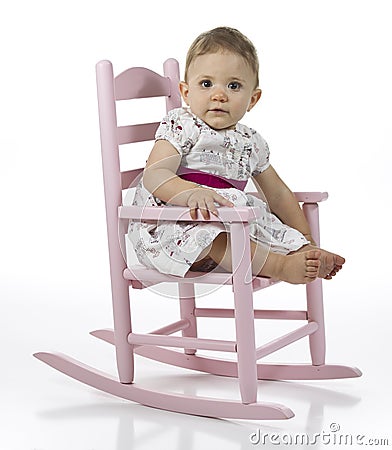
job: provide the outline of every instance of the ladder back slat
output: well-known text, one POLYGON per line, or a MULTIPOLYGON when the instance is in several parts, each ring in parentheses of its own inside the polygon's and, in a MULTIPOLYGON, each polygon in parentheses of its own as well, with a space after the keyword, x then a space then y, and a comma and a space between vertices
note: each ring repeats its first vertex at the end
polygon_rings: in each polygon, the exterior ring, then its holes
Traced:
POLYGON ((118 127, 118 144, 121 145, 130 143, 141 142, 155 139, 155 133, 159 125, 159 122, 154 122, 151 123, 123 126, 118 127))
POLYGON ((170 96, 171 87, 169 78, 160 75, 148 69, 139 67, 133 67, 119 74, 115 79, 115 100, 126 100, 138 98, 142 98, 166 96, 170 96))
POLYGON ((122 189, 127 189, 136 185, 141 178, 143 174, 143 168, 138 168, 140 169, 136 169, 127 171, 121 173, 121 177, 122 189))

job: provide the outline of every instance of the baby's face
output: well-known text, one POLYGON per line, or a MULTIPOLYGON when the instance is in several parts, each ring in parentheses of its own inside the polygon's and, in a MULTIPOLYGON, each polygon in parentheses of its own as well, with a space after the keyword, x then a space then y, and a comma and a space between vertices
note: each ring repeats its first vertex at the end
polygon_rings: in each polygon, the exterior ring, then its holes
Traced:
POLYGON ((234 129, 237 123, 257 102, 261 95, 260 89, 255 89, 256 77, 251 68, 242 57, 236 54, 225 51, 216 53, 207 54, 196 57, 190 65, 188 72, 188 83, 180 82, 180 90, 184 101, 190 108, 192 112, 212 128, 217 130, 234 129))

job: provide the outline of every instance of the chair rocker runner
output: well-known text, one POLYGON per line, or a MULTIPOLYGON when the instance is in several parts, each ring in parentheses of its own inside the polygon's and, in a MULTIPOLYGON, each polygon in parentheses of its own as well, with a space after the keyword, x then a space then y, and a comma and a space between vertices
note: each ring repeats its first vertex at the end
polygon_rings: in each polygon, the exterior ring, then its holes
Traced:
MULTIPOLYGON (((164 64, 164 77, 146 68, 131 68, 114 77, 112 65, 109 61, 100 61, 96 67, 106 211, 114 324, 114 330, 105 329, 93 331, 92 335, 115 346, 118 374, 118 379, 62 354, 43 352, 35 353, 36 357, 56 369, 86 384, 119 397, 153 407, 183 413, 212 417, 246 419, 286 419, 295 415, 286 405, 257 401, 257 380, 313 380, 357 377, 362 374, 357 368, 325 364, 325 341, 322 286, 320 278, 306 286, 306 309, 302 311, 288 310, 253 310, 253 292, 271 286, 273 281, 260 277, 251 277, 249 223, 258 215, 258 208, 240 207, 219 209, 219 218, 213 216, 209 220, 224 222, 230 229, 232 248, 233 273, 189 273, 183 278, 163 274, 139 265, 127 265, 124 257, 126 232, 130 220, 175 221, 192 221, 187 208, 178 207, 140 207, 122 204, 122 191, 140 179, 143 169, 120 171, 119 145, 152 140, 160 122, 123 126, 117 125, 116 102, 138 98, 165 97, 167 110, 182 106, 178 89, 179 71, 177 60, 169 59, 164 64), (218 399, 154 391, 139 386, 134 380, 134 354, 176 366, 212 374, 238 378, 241 401, 218 399), (148 334, 132 333, 130 302, 130 287, 138 289, 162 282, 177 283, 179 295, 180 319, 148 334), (194 287, 195 282, 200 283, 233 285, 234 308, 197 308, 194 287), (264 364, 256 361, 306 336, 309 337, 311 364, 264 364), (253 322, 258 319, 303 320, 303 326, 257 348, 255 342, 255 327, 253 322), (198 317, 233 318, 235 322, 235 341, 199 338, 197 334, 197 321, 198 317), (236 360, 224 360, 197 354, 198 349, 236 353, 236 360), (181 330, 182 336, 173 335, 181 330)), ((328 198, 326 192, 295 193, 310 224, 313 237, 319 245, 318 203, 328 198)))

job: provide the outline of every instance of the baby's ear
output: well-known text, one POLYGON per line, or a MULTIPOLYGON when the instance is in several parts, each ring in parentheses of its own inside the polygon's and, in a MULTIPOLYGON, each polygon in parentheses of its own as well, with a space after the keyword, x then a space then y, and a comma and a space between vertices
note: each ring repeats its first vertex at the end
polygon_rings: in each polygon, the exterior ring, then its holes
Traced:
POLYGON ((179 84, 179 89, 182 97, 185 103, 189 106, 188 101, 188 99, 189 87, 187 83, 183 81, 182 80, 179 84))
POLYGON ((254 107, 261 97, 262 92, 261 89, 257 88, 258 89, 255 89, 250 99, 250 102, 247 110, 248 112, 254 107))

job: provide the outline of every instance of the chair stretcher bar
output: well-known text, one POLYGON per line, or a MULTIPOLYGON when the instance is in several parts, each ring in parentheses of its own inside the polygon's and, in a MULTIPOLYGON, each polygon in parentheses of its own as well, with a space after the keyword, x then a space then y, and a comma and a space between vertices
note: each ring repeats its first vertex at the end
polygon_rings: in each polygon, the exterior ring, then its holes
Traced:
POLYGON ((151 333, 151 334, 160 335, 169 335, 186 329, 189 328, 190 324, 189 320, 185 319, 184 319, 177 321, 161 328, 152 332, 151 333))
MULTIPOLYGON (((227 352, 237 352, 237 345, 235 341, 228 341, 196 338, 168 336, 166 335, 187 328, 189 324, 187 320, 183 320, 174 323, 155 331, 154 333, 144 334, 130 333, 128 336, 128 342, 136 347, 146 345, 163 346, 185 348, 193 348, 207 350, 227 352)), ((318 328, 317 322, 311 322, 306 325, 284 335, 266 344, 261 346, 256 349, 256 360, 260 359, 298 340, 315 332, 318 328)))
MULTIPOLYGON (((283 310, 255 310, 254 315, 255 319, 271 319, 294 320, 307 320, 307 311, 299 311, 293 310, 289 311, 283 310)), ((216 308, 195 308, 194 313, 196 317, 203 317, 226 318, 235 318, 235 309, 216 308)))
POLYGON ((284 335, 266 344, 261 346, 256 349, 256 360, 260 359, 300 339, 313 333, 318 329, 318 324, 315 322, 309 322, 308 324, 284 335))
POLYGON ((128 342, 132 345, 149 345, 173 347, 185 348, 189 348, 227 352, 236 352, 236 341, 229 341, 206 339, 186 337, 164 336, 156 334, 144 334, 130 333, 128 336, 128 342))

